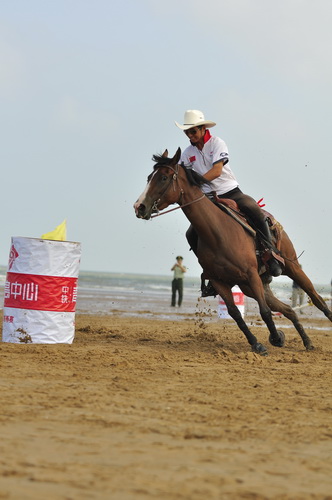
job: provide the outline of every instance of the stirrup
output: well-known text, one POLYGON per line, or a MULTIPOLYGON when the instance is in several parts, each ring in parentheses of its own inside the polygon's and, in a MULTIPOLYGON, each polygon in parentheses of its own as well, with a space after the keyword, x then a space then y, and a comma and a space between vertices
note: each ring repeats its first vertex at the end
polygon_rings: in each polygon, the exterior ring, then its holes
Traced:
POLYGON ((217 293, 210 281, 209 280, 208 284, 203 286, 201 290, 201 297, 206 297, 211 296, 216 297, 217 293))
POLYGON ((280 276, 283 272, 285 267, 284 260, 281 256, 277 254, 272 250, 268 248, 265 248, 261 257, 263 262, 267 268, 268 271, 271 276, 276 277, 280 276))
POLYGON ((282 274, 283 270, 281 266, 277 260, 275 258, 271 257, 267 262, 266 264, 267 264, 271 276, 276 277, 280 276, 282 274))

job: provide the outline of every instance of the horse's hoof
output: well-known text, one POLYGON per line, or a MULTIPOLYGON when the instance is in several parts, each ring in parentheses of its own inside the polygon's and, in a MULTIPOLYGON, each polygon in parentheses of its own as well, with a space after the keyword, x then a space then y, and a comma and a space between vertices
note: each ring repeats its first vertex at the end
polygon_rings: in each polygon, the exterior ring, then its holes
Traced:
POLYGON ((270 332, 269 339, 270 344, 276 347, 283 347, 285 343, 285 336, 282 330, 277 330, 278 338, 273 337, 273 336, 270 332))
POLYGON ((252 351, 258 354, 263 356, 267 356, 268 354, 268 352, 266 348, 260 343, 256 343, 256 344, 252 346, 252 351))
POLYGON ((311 344, 305 346, 307 351, 311 351, 315 349, 315 347, 311 344))

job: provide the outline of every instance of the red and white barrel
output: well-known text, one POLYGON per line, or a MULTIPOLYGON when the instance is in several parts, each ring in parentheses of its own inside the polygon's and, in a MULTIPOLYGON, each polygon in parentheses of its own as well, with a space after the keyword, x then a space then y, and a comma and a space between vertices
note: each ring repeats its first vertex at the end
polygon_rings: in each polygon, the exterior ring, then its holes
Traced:
MULTIPOLYGON (((245 304, 244 295, 240 288, 238 286, 234 286, 232 289, 233 297, 236 307, 237 306, 241 313, 242 317, 244 316, 245 312, 245 304)), ((219 295, 218 316, 220 318, 227 319, 231 318, 231 317, 228 312, 227 307, 225 303, 221 297, 219 295)))
POLYGON ((77 285, 81 252, 81 244, 76 242, 60 241, 20 237, 12 237, 4 294, 3 323, 2 341, 14 343, 41 343, 45 344, 58 343, 73 343, 75 331, 75 312, 77 296, 77 285))

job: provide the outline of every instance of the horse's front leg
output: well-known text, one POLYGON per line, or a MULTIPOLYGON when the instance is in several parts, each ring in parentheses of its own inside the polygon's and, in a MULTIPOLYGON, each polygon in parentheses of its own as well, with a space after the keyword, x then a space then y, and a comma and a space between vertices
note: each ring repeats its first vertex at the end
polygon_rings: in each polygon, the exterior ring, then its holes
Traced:
POLYGON ((236 323, 239 328, 244 334, 253 351, 261 355, 267 355, 268 353, 266 348, 262 344, 257 341, 257 339, 250 330, 244 320, 239 309, 235 304, 231 288, 214 280, 210 280, 215 289, 225 302, 227 309, 229 314, 236 323))

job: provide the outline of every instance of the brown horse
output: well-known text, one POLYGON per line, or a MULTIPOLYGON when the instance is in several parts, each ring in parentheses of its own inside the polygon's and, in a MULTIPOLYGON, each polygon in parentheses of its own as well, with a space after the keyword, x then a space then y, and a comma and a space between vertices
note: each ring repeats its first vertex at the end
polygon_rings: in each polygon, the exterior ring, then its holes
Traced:
MULTIPOLYGON (((231 316, 245 335, 254 352, 267 355, 267 349, 259 343, 248 327, 233 300, 232 287, 237 284, 246 296, 252 297, 257 301, 260 313, 270 332, 269 340, 272 345, 282 348, 285 339, 283 332, 277 330, 273 320, 271 311, 280 312, 291 321, 301 337, 306 350, 314 349, 311 342, 293 309, 276 298, 271 291, 269 284, 273 279, 266 274, 260 275, 256 251, 255 238, 244 227, 213 203, 209 198, 202 194, 200 186, 208 181, 194 171, 178 164, 182 152, 179 148, 173 158, 168 158, 167 149, 162 156, 152 156, 155 162, 154 169, 148 178, 148 183, 145 190, 134 205, 137 218, 150 219, 152 214, 166 208, 171 204, 178 204, 194 228, 198 236, 197 248, 195 252, 202 267, 204 277, 210 280, 216 291, 223 299, 231 316)), ((308 294, 314 305, 322 311, 328 319, 332 322, 332 313, 315 290, 312 283, 303 271, 297 259, 294 247, 286 232, 282 230, 281 237, 280 252, 285 261, 285 268, 283 273, 291 278, 308 294)))

